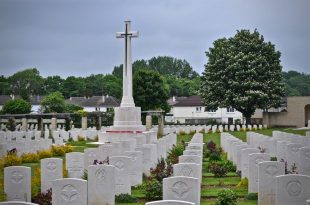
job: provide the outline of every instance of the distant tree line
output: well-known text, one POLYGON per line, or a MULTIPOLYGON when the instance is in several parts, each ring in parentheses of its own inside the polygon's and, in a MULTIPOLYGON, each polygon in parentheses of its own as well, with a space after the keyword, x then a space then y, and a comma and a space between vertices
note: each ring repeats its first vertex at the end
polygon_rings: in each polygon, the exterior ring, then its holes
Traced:
MULTIPOLYGON (((29 100, 29 96, 34 95, 46 95, 58 91, 66 98, 81 96, 89 97, 99 95, 109 95, 121 99, 122 93, 122 69, 123 65, 119 65, 114 67, 112 74, 98 74, 85 77, 79 77, 71 76, 64 78, 57 75, 44 78, 40 75, 39 70, 35 68, 26 69, 18 72, 8 77, 0 76, 0 95, 9 95, 11 94, 20 95, 24 100, 29 100)), ((188 96, 197 94, 201 83, 201 78, 197 72, 193 70, 191 66, 187 61, 167 56, 154 57, 148 60, 138 60, 133 63, 133 73, 136 79, 143 83, 142 77, 136 75, 142 75, 146 78, 145 72, 137 72, 147 70, 151 71, 153 77, 157 79, 160 77, 161 85, 155 85, 156 89, 150 90, 152 86, 138 84, 134 84, 134 86, 148 87, 149 94, 154 93, 153 99, 157 98, 156 93, 167 98, 170 96, 188 96), (165 91, 158 92, 158 88, 162 85, 165 91)), ((300 73, 296 71, 289 71, 287 72, 282 72, 285 88, 286 96, 310 96, 310 75, 305 73, 300 73)), ((137 98, 141 93, 133 94, 137 98)), ((148 100, 152 97, 148 95, 148 100)), ((141 102, 141 97, 137 100, 141 102)), ((136 88, 135 90, 144 90, 136 88)), ((152 109, 150 106, 146 108, 152 109)), ((165 107, 165 105, 158 107, 165 107)), ((152 80, 148 78, 147 80, 152 80)))

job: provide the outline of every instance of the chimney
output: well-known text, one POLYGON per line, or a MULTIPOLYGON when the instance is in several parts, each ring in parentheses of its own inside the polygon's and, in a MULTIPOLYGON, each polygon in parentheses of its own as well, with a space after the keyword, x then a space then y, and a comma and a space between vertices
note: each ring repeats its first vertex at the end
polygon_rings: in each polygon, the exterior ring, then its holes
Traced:
POLYGON ((102 95, 102 102, 105 102, 105 97, 106 96, 102 95))
POLYGON ((175 96, 174 95, 172 101, 175 102, 176 100, 175 96))

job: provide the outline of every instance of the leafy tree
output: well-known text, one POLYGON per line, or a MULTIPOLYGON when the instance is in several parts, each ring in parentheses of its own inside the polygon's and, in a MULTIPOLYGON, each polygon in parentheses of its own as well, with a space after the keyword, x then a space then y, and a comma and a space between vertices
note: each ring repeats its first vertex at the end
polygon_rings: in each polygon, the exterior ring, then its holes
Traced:
POLYGON ((42 93, 42 89, 43 79, 40 75, 39 71, 35 68, 30 68, 32 69, 26 69, 22 71, 17 72, 11 76, 10 75, 9 80, 13 94, 17 95, 21 95, 22 99, 29 100, 29 96, 32 95, 37 95, 42 93))
POLYGON ((0 77, 0 94, 2 95, 6 95, 10 94, 10 85, 8 79, 6 78, 2 75, 0 77))
POLYGON ((1 113, 4 114, 26 114, 31 112, 31 104, 28 102, 22 99, 16 99, 14 100, 10 100, 5 103, 2 108, 1 113))
POLYGON ((65 98, 81 96, 86 96, 85 89, 86 88, 85 85, 84 79, 80 77, 69 76, 64 80, 63 87, 63 92, 62 92, 65 98))
POLYGON ((246 118, 248 124, 256 108, 267 109, 265 108, 277 107, 280 103, 281 98, 284 94, 282 79, 280 60, 280 52, 275 50, 275 46, 269 42, 265 42, 263 36, 256 30, 252 33, 248 30, 240 30, 235 36, 228 39, 224 38, 216 40, 213 45, 206 54, 208 59, 202 78, 202 83, 200 93, 206 105, 207 109, 215 109, 218 107, 233 107, 242 113, 246 118))
POLYGON ((310 74, 300 73, 296 71, 289 71, 287 72, 283 72, 284 79, 285 85, 285 89, 287 97, 288 96, 310 96, 310 74))
POLYGON ((58 113, 62 113, 66 111, 65 109, 66 109, 65 101, 64 97, 61 92, 56 91, 56 92, 51 93, 43 98, 41 102, 41 108, 44 113, 54 113, 52 112, 58 113))
POLYGON ((44 80, 44 90, 46 94, 50 94, 50 93, 58 91, 62 91, 63 90, 63 86, 64 78, 63 80, 60 76, 56 75, 57 76, 49 76, 45 79, 44 80))
POLYGON ((83 110, 83 108, 77 105, 68 103, 65 103, 65 107, 64 112, 69 113, 74 113, 80 110, 83 110))
POLYGON ((177 59, 172 57, 166 56, 157 56, 159 57, 154 57, 149 60, 148 61, 149 68, 156 71, 163 75, 172 75, 178 78, 187 78, 191 79, 197 77, 198 77, 198 73, 194 71, 193 70, 189 63, 185 60, 177 59))
POLYGON ((169 90, 167 85, 164 81, 163 79, 158 72, 153 71, 145 69, 146 70, 140 70, 136 72, 133 78, 133 95, 135 102, 136 105, 141 107, 142 110, 153 110, 160 109, 160 108, 166 111, 168 111, 169 107, 167 103, 167 101, 169 97, 169 90))

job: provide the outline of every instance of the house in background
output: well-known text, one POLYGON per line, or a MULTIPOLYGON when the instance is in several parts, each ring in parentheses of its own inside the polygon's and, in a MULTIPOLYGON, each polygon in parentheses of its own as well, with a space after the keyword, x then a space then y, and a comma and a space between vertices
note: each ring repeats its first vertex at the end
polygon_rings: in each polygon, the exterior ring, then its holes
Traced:
POLYGON ((120 106, 120 104, 119 100, 112 96, 107 96, 93 96, 88 98, 84 97, 72 97, 66 100, 66 103, 68 103, 80 106, 81 108, 82 106, 84 110, 88 112, 93 112, 98 111, 105 112, 109 109, 120 106))
POLYGON ((189 97, 183 98, 174 97, 168 100, 168 102, 171 107, 170 113, 170 117, 168 117, 167 122, 172 122, 176 123, 197 124, 205 124, 212 119, 222 123, 234 124, 236 120, 240 120, 242 123, 242 113, 241 113, 233 108, 229 107, 230 108, 219 108, 215 110, 206 110, 204 105, 200 96, 191 96, 189 97))

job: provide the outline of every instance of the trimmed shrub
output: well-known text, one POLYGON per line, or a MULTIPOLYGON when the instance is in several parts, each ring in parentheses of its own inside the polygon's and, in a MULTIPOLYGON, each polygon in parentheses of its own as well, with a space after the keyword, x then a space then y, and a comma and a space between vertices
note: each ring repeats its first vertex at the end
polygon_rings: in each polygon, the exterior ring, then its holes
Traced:
POLYGON ((22 161, 20 157, 18 157, 16 153, 11 153, 13 154, 8 154, 8 155, 4 157, 3 166, 4 167, 13 166, 17 166, 22 164, 22 161))
POLYGON ((162 185, 158 180, 154 179, 148 179, 150 180, 146 180, 145 184, 143 185, 144 189, 144 193, 147 201, 154 200, 161 200, 162 198, 162 185))
POLYGON ((224 189, 222 190, 218 193, 218 195, 217 200, 215 204, 216 205, 237 205, 237 198, 238 200, 236 193, 230 189, 224 189))
POLYGON ((167 157, 167 161, 173 164, 177 164, 178 162, 179 155, 180 156, 182 155, 184 150, 184 146, 182 145, 176 145, 178 146, 173 146, 173 148, 169 150, 167 157))
POLYGON ((227 171, 226 167, 221 164, 217 163, 212 163, 210 164, 209 164, 208 168, 211 173, 214 174, 215 177, 222 177, 226 176, 228 171, 227 171))
POLYGON ((52 205, 52 189, 48 189, 46 193, 39 193, 34 197, 33 197, 32 201, 35 203, 42 205, 52 205))
POLYGON ((21 157, 22 163, 34 163, 39 162, 40 158, 39 160, 39 155, 35 153, 24 153, 26 154, 22 154, 21 157))
POLYGON ((242 179, 241 180, 236 186, 237 187, 248 187, 248 179, 246 178, 242 179))
POLYGON ((245 199, 250 200, 258 200, 258 193, 247 193, 249 194, 245 195, 245 199))
POLYGON ((65 153, 65 149, 64 146, 53 146, 52 145, 51 150, 53 156, 57 156, 59 157, 64 156, 66 152, 65 153))
POLYGON ((16 99, 14 100, 10 100, 5 103, 2 108, 1 113, 6 114, 26 114, 31 112, 31 104, 28 102, 22 99, 16 99))
POLYGON ((128 194, 119 194, 121 195, 116 195, 115 197, 115 201, 118 203, 132 203, 137 202, 137 199, 134 197, 128 194))
POLYGON ((40 159, 49 158, 53 156, 52 152, 50 151, 52 150, 39 150, 38 152, 37 150, 37 154, 39 158, 40 159))

